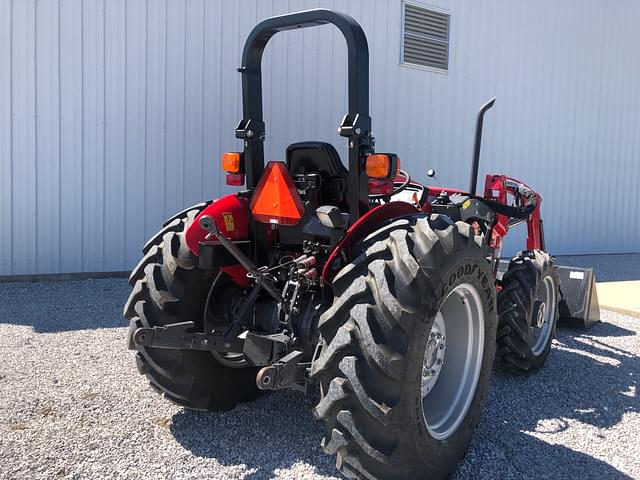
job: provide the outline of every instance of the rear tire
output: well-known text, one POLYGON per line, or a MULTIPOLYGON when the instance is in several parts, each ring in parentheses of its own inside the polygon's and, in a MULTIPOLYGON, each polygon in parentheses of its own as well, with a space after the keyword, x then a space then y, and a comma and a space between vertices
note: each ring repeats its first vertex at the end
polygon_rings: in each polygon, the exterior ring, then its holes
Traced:
MULTIPOLYGON (((198 214, 208 204, 200 204, 177 215, 165 223, 164 227, 145 245, 144 256, 132 272, 129 279, 133 289, 124 308, 124 317, 130 320, 129 345, 132 346, 131 335, 137 328, 157 326, 192 320, 202 332, 203 326, 203 314, 207 296, 215 272, 204 271, 197 267, 197 257, 193 255, 186 244, 184 233, 198 214)), ((254 400, 260 393, 256 385, 257 368, 230 368, 219 363, 208 351, 177 350, 137 347, 136 362, 139 372, 147 377, 151 386, 173 402, 189 408, 203 410, 229 410, 239 402, 254 400)))
POLYGON ((322 446, 326 453, 337 454, 336 465, 346 476, 356 478, 443 478, 451 474, 465 454, 481 414, 490 379, 494 357, 496 324, 495 289, 490 267, 468 225, 464 223, 453 224, 448 217, 435 215, 398 220, 374 232, 354 249, 354 260, 343 269, 334 280, 334 303, 320 318, 319 327, 323 340, 322 352, 312 366, 312 376, 320 382, 321 397, 314 411, 326 426, 322 446), (459 288, 474 292, 479 327, 467 338, 454 327, 449 331, 444 361, 435 383, 425 396, 425 370, 429 356, 432 335, 445 325, 455 326, 454 314, 437 321, 451 297, 455 299, 457 311, 475 311, 471 305, 465 307, 464 296, 454 297, 459 288), (440 383, 455 380, 455 375, 445 375, 445 371, 461 373, 472 382, 451 389, 452 418, 448 429, 442 403, 434 403, 440 383), (457 350, 476 352, 476 356, 449 357, 451 344, 476 347, 457 350), (466 360, 473 375, 464 374, 466 360))
POLYGON ((556 333, 556 325, 559 313, 558 304, 560 297, 557 269, 552 258, 546 252, 536 250, 529 252, 520 252, 511 262, 501 281, 502 289, 498 295, 498 303, 499 325, 497 337, 498 348, 497 353, 497 365, 503 370, 519 375, 534 373, 542 367, 550 353, 553 339, 556 333))

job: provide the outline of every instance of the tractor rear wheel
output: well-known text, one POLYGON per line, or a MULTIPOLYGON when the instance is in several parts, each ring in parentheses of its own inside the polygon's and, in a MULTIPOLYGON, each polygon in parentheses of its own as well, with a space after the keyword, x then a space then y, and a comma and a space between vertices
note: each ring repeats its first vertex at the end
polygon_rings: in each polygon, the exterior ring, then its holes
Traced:
MULTIPOLYGON (((188 248, 183 234, 206 204, 200 204, 178 214, 166 222, 163 227, 143 248, 144 255, 129 277, 133 289, 124 308, 124 317, 130 320, 129 341, 131 346, 131 335, 137 328, 158 326, 187 321, 193 321, 201 332, 204 328, 204 309, 215 274, 198 268, 197 259, 188 248)), ((222 363, 207 351, 177 350, 137 347, 136 361, 139 372, 147 377, 151 386, 173 402, 189 408, 205 410, 229 410, 239 402, 254 400, 260 393, 256 385, 257 368, 236 368, 222 363)), ((234 287, 230 282, 224 282, 213 290, 210 302, 220 310, 219 298, 225 298, 225 303, 230 301, 229 289, 234 287)))
POLYGON ((502 288, 498 295, 499 326, 497 336, 497 363, 503 370, 519 375, 533 373, 542 367, 550 353, 552 341, 555 336, 558 317, 559 287, 559 280, 553 259, 546 252, 535 250, 530 252, 520 252, 511 262, 501 281, 502 288))
POLYGON ((490 267, 468 224, 452 222, 447 216, 432 215, 398 220, 376 231, 356 246, 352 261, 339 272, 333 283, 335 297, 332 305, 320 318, 319 327, 323 341, 322 350, 312 365, 312 377, 319 381, 321 397, 313 412, 325 423, 323 450, 337 456, 336 466, 350 478, 444 478, 453 472, 466 452, 482 410, 490 379, 494 357, 496 325, 495 288, 490 267))

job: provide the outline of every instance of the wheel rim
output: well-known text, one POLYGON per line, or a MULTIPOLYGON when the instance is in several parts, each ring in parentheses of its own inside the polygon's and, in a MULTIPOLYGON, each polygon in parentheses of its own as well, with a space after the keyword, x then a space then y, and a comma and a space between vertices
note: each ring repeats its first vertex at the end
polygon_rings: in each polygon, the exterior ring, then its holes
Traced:
POLYGON ((539 356, 545 349, 552 334, 554 321, 557 307, 557 301, 555 283, 551 276, 546 276, 538 289, 534 303, 532 315, 533 325, 531 326, 532 332, 532 352, 535 356, 539 356))
POLYGON ((423 416, 428 431, 435 439, 442 440, 454 434, 465 418, 475 394, 481 369, 484 350, 484 313, 479 292, 472 284, 464 283, 453 289, 446 297, 436 315, 424 353, 421 385, 423 416), (452 332, 447 337, 446 330, 452 332))

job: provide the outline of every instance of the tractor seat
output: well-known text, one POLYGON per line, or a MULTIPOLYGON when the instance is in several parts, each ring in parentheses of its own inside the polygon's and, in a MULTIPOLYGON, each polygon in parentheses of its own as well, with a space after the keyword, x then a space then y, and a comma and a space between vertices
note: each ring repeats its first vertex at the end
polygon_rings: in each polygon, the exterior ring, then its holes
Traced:
POLYGON ((336 205, 343 211, 347 211, 345 196, 348 175, 348 171, 342 163, 338 153, 333 145, 325 142, 298 142, 288 146, 286 150, 286 162, 289 173, 293 176, 302 174, 319 173, 321 177, 321 200, 323 204, 336 205))

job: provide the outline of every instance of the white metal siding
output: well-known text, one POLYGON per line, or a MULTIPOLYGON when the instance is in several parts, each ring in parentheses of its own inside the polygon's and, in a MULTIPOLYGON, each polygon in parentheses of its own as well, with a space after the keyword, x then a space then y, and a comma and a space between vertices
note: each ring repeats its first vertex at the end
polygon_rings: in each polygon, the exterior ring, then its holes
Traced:
MULTIPOLYGON (((0 0, 0 274, 126 270, 137 260, 141 246, 166 217, 188 205, 229 191, 220 175, 219 153, 240 147, 232 132, 241 116, 239 62, 244 38, 260 18, 320 6, 346 11, 361 22, 369 38, 371 63, 371 111, 379 151, 397 151, 405 168, 422 181, 431 166, 445 184, 467 187, 475 110, 492 95, 499 97, 496 106, 487 116, 480 172, 504 172, 527 181, 543 193, 548 247, 556 254, 640 251, 640 196, 637 192, 640 176, 640 57, 636 52, 640 41, 640 4, 632 0, 524 0, 430 0, 424 4, 451 12, 449 71, 446 75, 400 65, 402 8, 399 0, 358 1, 52 0, 0 0)), ((346 151, 335 130, 346 108, 346 57, 343 41, 335 28, 327 27, 278 34, 266 49, 264 75, 267 159, 282 159, 287 144, 299 140, 327 140, 346 151)))

